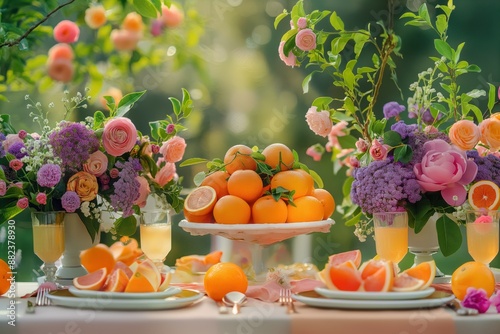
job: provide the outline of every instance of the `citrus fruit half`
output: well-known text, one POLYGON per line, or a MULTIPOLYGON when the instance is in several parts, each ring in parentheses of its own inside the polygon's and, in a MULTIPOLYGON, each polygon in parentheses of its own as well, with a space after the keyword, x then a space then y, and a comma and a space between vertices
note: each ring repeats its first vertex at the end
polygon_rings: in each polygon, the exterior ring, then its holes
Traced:
POLYGON ((469 190, 468 195, 468 201, 472 208, 476 210, 480 209, 497 210, 500 206, 500 189, 494 182, 486 180, 482 180, 473 184, 469 190))
POLYGON ((213 209, 217 200, 216 192, 213 187, 207 186, 199 186, 190 192, 186 199, 184 203, 184 209, 188 212, 193 215, 202 216, 209 214, 213 209))
POLYGON ((77 277, 73 279, 73 285, 77 288, 81 290, 92 290, 96 291, 100 290, 104 285, 106 281, 108 272, 105 266, 100 269, 83 276, 77 277))

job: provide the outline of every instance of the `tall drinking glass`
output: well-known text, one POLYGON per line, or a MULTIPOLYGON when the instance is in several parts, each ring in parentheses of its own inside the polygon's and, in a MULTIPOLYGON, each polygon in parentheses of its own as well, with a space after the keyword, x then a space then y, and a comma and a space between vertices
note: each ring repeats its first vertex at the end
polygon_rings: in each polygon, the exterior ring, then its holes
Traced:
POLYGON ((408 249, 408 217, 407 212, 403 211, 404 212, 382 212, 373 214, 376 249, 377 254, 384 260, 389 260, 396 264, 398 264, 404 257, 407 253, 408 249))
POLYGON ((164 262, 166 257, 171 250, 171 224, 170 213, 168 209, 142 209, 140 217, 140 230, 141 248, 145 255, 154 262, 161 272, 163 270, 164 262))
POLYGON ((45 282, 55 282, 57 268, 54 263, 60 258, 63 253, 65 248, 64 231, 64 220, 65 212, 33 212, 32 215, 33 240, 34 252, 44 263, 42 269, 45 275, 45 282))
POLYGON ((493 259, 495 258, 499 251, 499 225, 500 215, 499 211, 475 210, 466 211, 466 232, 468 251, 469 253, 476 262, 481 262, 488 266, 493 259))

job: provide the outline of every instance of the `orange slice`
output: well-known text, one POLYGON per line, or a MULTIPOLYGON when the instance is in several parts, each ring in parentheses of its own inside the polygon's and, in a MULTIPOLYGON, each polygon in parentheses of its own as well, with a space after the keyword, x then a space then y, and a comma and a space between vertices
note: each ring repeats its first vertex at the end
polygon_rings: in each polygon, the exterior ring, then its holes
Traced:
POLYGON ((114 257, 112 252, 107 245, 103 244, 99 244, 82 251, 80 254, 81 263, 89 273, 96 271, 104 267, 107 269, 107 273, 111 273, 115 265, 116 261, 114 257))
POLYGON ((472 208, 476 210, 480 209, 497 210, 500 206, 500 189, 494 182, 486 180, 481 180, 472 185, 468 193, 468 201, 472 208))
POLYGON ((156 289, 153 287, 148 278, 139 271, 136 271, 130 279, 125 289, 125 292, 156 292, 156 289))
POLYGON ((415 291, 421 289, 424 285, 424 281, 406 274, 400 274, 394 279, 394 283, 392 289, 392 291, 399 292, 406 292, 415 291))
POLYGON ((359 270, 361 273, 361 277, 363 281, 363 287, 365 291, 369 291, 386 292, 391 290, 393 285, 394 279, 394 267, 391 261, 377 260, 369 260, 363 264, 359 270))
POLYGON ((434 261, 426 261, 428 262, 423 262, 419 264, 404 271, 402 274, 406 274, 410 276, 418 279, 424 281, 424 283, 420 289, 425 289, 432 283, 435 276, 436 270, 436 265, 434 261))
POLYGON ((184 210, 193 215, 200 216, 206 215, 210 213, 213 209, 217 200, 217 196, 216 192, 213 187, 207 186, 201 186, 194 189, 186 198, 184 205, 184 210))
POLYGON ((81 290, 92 290, 97 291, 101 289, 104 285, 106 280, 108 271, 105 267, 100 269, 83 276, 77 277, 73 279, 73 285, 77 288, 81 290))
POLYGON ((339 290, 346 291, 359 291, 362 286, 362 281, 360 272, 357 269, 355 264, 350 260, 339 265, 334 266, 330 266, 329 273, 330 279, 335 288, 339 290))
POLYGON ((106 283, 103 290, 105 291, 114 292, 123 292, 125 289, 129 281, 129 277, 127 275, 122 269, 116 269, 112 274, 108 276, 106 283))

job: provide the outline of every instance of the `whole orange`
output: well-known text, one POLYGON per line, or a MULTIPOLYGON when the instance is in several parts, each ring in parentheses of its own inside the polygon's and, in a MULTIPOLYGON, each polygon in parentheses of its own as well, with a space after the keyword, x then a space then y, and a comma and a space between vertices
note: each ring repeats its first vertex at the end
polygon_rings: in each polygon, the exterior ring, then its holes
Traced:
POLYGON ((217 223, 226 224, 249 224, 251 217, 251 208, 249 204, 244 200, 236 196, 232 195, 226 195, 219 199, 215 205, 213 210, 213 214, 214 218, 217 223))
POLYGON ((279 143, 273 143, 266 147, 262 152, 265 157, 265 163, 274 169, 279 169, 281 171, 292 169, 295 159, 293 153, 290 148, 283 144, 279 143))
POLYGON ((0 296, 4 294, 10 289, 10 285, 11 285, 9 280, 12 276, 10 267, 9 266, 4 260, 0 259, 0 296))
POLYGON ((235 145, 228 149, 223 159, 226 171, 230 174, 234 173, 237 170, 256 170, 257 165, 256 162, 251 155, 253 152, 251 148, 245 145, 239 144, 240 145, 235 145))
POLYGON ((227 183, 227 189, 230 195, 237 196, 250 203, 255 201, 262 195, 263 189, 263 183, 261 178, 257 172, 252 170, 237 170, 232 173, 227 183))
POLYGON ((209 297, 216 301, 221 301, 224 296, 228 293, 234 291, 245 293, 248 287, 248 280, 243 270, 237 264, 226 262, 222 262, 212 265, 207 271, 204 278, 204 287, 206 292, 209 297))
POLYGON ((477 262, 472 261, 465 263, 459 267, 452 273, 451 284, 452 291, 456 298, 463 301, 468 287, 473 287, 477 289, 481 288, 485 290, 489 298, 492 295, 495 289, 495 279, 494 275, 487 265, 477 262))

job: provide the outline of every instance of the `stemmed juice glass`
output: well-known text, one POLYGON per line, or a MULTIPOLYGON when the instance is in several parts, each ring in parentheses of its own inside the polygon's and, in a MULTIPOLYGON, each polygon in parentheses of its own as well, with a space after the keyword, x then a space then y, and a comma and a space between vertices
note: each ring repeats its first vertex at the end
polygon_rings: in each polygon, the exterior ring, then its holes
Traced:
POLYGON ((142 209, 140 216, 140 230, 141 248, 145 255, 154 262, 160 271, 163 271, 164 263, 166 257, 171 250, 172 245, 171 240, 171 221, 169 211, 168 209, 142 209))
POLYGON ((408 249, 408 217, 407 212, 403 211, 404 212, 382 212, 373 214, 374 228, 376 248, 376 252, 382 259, 391 261, 397 265, 404 257, 407 253, 408 249))
POLYGON ((466 212, 466 230, 468 251, 471 256, 476 262, 480 262, 488 266, 493 259, 495 258, 499 251, 499 225, 500 215, 499 211, 477 210, 471 210, 466 212))
POLYGON ((64 212, 33 212, 32 215, 33 240, 34 252, 44 263, 42 269, 45 275, 45 282, 55 282, 57 268, 55 263, 62 255, 65 249, 64 228, 64 212))

